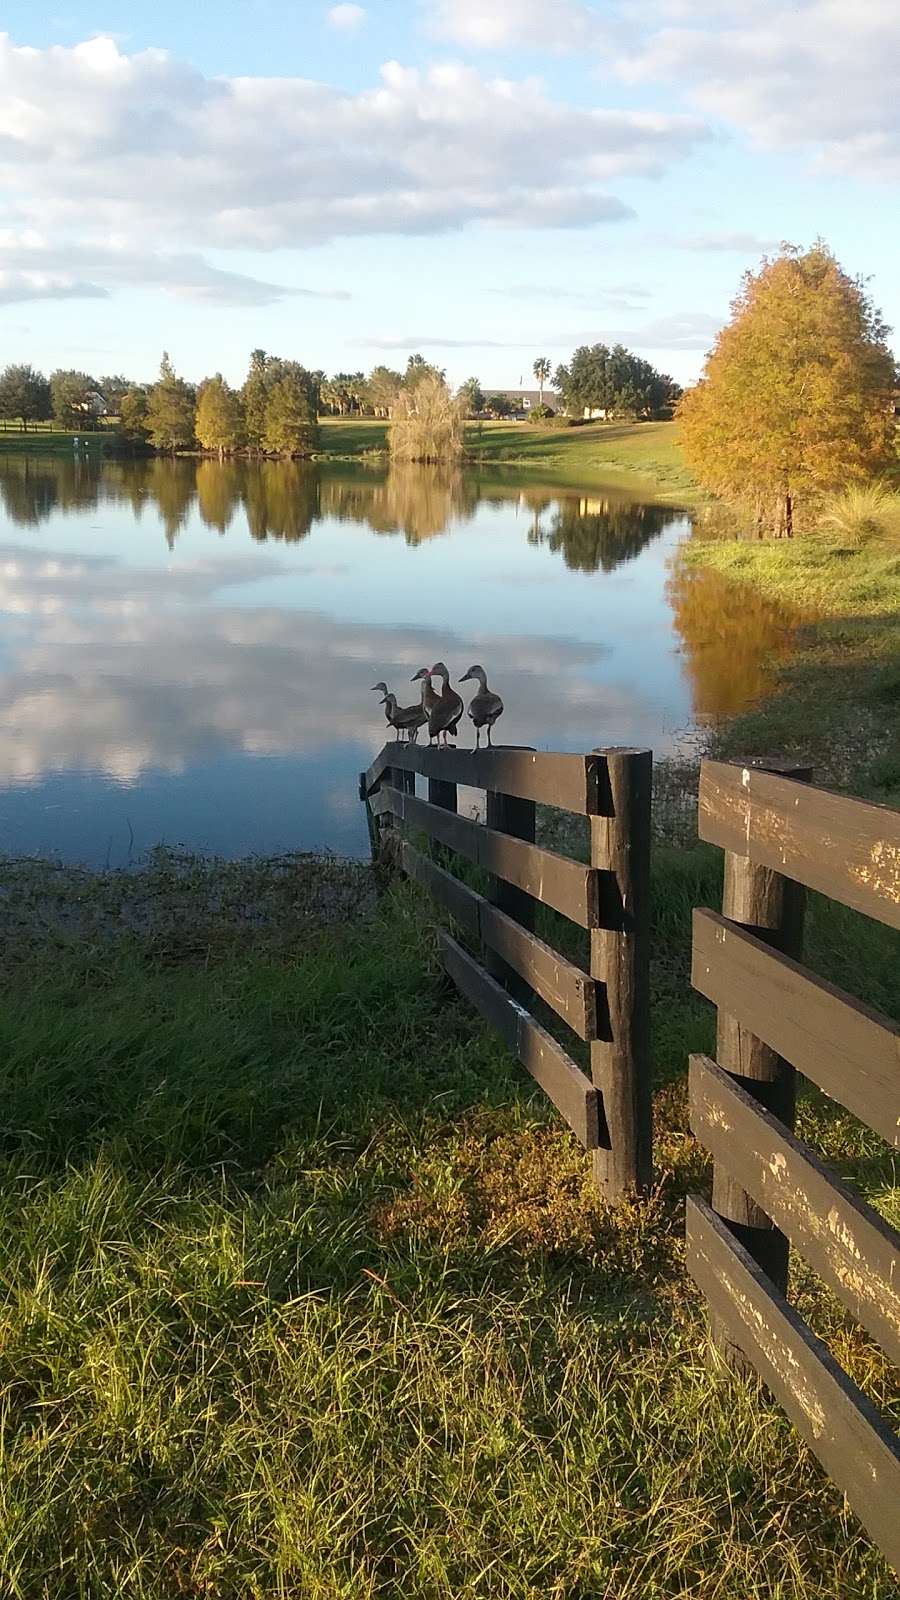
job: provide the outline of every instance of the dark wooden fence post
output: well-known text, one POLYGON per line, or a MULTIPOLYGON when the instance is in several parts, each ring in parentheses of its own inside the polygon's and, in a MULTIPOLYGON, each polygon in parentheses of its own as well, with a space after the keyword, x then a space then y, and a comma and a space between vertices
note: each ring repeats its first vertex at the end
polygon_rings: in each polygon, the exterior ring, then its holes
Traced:
MULTIPOLYGON (((799 960, 802 955, 806 889, 778 872, 726 850, 722 914, 785 955, 799 960)), ((720 1008, 717 1027, 717 1058, 719 1065, 737 1079, 742 1087, 791 1130, 795 1119, 795 1068, 720 1008)), ((789 1241, 721 1163, 714 1164, 712 1206, 757 1263, 783 1294, 787 1289, 789 1241)), ((733 764, 808 783, 813 775, 809 766, 768 760, 733 764)), ((711 1326, 712 1340, 736 1370, 750 1369, 714 1317, 711 1326)))
MULTIPOLYGON (((456 783, 440 779, 429 778, 427 784, 427 795, 429 803, 456 814, 458 808, 458 788, 456 783)), ((431 841, 430 846, 432 857, 437 864, 448 865, 452 858, 452 852, 444 845, 431 841)))
POLYGON ((598 982, 599 1039, 591 1046, 592 1080, 602 1092, 609 1146, 593 1152, 594 1179, 606 1199, 616 1203, 628 1193, 646 1190, 652 1179, 652 1107, 649 1020, 650 886, 652 751, 612 747, 593 753, 603 758, 596 808, 591 815, 591 863, 600 872, 600 928, 591 932, 591 974, 598 982))
MULTIPOLYGON (((533 844, 536 836, 536 806, 534 801, 525 800, 487 789, 486 794, 486 826, 533 844)), ((531 895, 499 878, 492 875, 487 894, 489 901, 530 932, 535 929, 535 901, 531 895)), ((484 963, 491 976, 502 983, 520 1004, 527 1006, 533 1001, 533 991, 526 981, 489 947, 484 947, 484 963)))

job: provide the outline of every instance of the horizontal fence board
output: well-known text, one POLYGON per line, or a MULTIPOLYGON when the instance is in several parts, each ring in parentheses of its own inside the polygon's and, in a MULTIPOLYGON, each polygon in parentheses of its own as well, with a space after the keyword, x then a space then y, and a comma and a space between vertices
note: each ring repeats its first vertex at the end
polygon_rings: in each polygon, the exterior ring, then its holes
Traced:
POLYGON ((428 889, 434 897, 469 934, 481 940, 505 960, 551 1008, 584 1040, 595 1039, 597 1032, 596 983, 593 979, 468 886, 437 865, 405 841, 401 850, 402 865, 407 874, 428 889))
POLYGON ((900 928, 900 812, 738 764, 705 761, 700 768, 699 837, 780 873, 891 926, 900 928))
POLYGON ((439 944, 444 965, 456 985, 497 1031, 555 1105, 586 1149, 598 1149, 600 1142, 601 1102, 599 1093, 554 1038, 505 992, 475 960, 444 930, 438 930, 439 944))
POLYGON ((900 1366, 900 1236, 818 1159, 814 1152, 767 1112, 720 1067, 704 1056, 693 1056, 690 1068, 690 1125, 697 1139, 757 1202, 891 1358, 900 1366))
POLYGON ((894 1148, 900 1148, 900 1030, 895 1023, 823 980, 710 909, 694 911, 692 981, 696 989, 888 1141, 894 1148))
POLYGON ((383 784, 372 797, 372 810, 377 815, 390 814, 414 828, 420 829, 438 841, 556 910, 583 927, 597 927, 599 917, 599 874, 591 868, 453 813, 383 784))
POLYGON ((365 776, 366 787, 371 790, 389 769, 395 768, 479 789, 490 790, 583 814, 596 814, 604 804, 606 764, 603 754, 559 754, 500 748, 476 750, 441 750, 425 746, 391 743, 383 748, 365 776))
POLYGON ((895 1568, 900 1572, 900 1443, 875 1408, 837 1364, 825 1346, 781 1296, 720 1219, 698 1198, 691 1196, 687 1208, 687 1267, 735 1344, 744 1352, 827 1472, 846 1497, 861 1523, 895 1568))

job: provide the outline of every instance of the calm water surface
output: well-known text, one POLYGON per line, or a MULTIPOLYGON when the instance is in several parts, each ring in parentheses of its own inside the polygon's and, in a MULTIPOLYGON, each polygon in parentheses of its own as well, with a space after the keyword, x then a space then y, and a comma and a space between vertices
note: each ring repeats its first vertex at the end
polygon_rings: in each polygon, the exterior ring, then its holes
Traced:
POLYGON ((736 604, 725 585, 685 574, 671 558, 691 530, 688 515, 676 507, 642 504, 619 491, 547 489, 508 475, 448 476, 428 470, 313 469, 302 465, 166 461, 104 464, 0 454, 0 853, 35 853, 86 862, 124 864, 160 840, 229 855, 324 847, 350 854, 366 849, 355 779, 383 742, 384 723, 370 684, 385 677, 404 702, 416 698, 408 680, 420 666, 443 657, 455 677, 480 660, 507 703, 501 740, 561 750, 627 742, 670 752, 698 722, 741 708, 759 689, 762 664, 786 636, 787 620, 771 607, 736 604))

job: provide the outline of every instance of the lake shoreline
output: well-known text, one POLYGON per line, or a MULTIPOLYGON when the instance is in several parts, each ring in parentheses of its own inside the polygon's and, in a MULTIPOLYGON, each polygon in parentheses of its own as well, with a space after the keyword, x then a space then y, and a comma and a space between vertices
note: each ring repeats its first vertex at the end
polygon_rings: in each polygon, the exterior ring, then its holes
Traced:
POLYGON ((710 731, 710 753, 729 758, 780 756, 812 764, 818 782, 896 806, 900 791, 900 553, 878 542, 848 549, 811 535, 790 541, 689 540, 678 557, 694 570, 720 574, 729 584, 807 613, 785 660, 773 665, 758 703, 710 731))
MULTIPOLYGON (((520 470, 540 474, 549 485, 589 488, 604 484, 613 484, 642 497, 689 508, 707 501, 681 460, 675 422, 593 423, 564 428, 546 428, 529 423, 477 422, 468 423, 466 459, 444 470, 520 470)), ((317 464, 369 464, 383 468, 389 461, 386 422, 367 418, 320 418, 322 448, 300 459, 317 464)), ((0 454, 22 452, 38 455, 71 456, 73 432, 30 432, 26 434, 0 433, 0 454)), ((98 433, 79 435, 87 454, 106 454, 110 459, 167 458, 171 453, 127 449, 112 436, 98 433)), ((174 453, 176 459, 218 460, 218 452, 194 450, 174 453)), ((252 452, 235 451, 225 460, 269 459, 252 452)))

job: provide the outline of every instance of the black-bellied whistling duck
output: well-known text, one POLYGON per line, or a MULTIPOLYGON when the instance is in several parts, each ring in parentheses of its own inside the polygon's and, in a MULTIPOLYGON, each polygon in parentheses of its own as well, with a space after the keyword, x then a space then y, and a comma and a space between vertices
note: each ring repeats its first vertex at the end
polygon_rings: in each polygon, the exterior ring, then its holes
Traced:
POLYGON ((402 735, 405 731, 409 742, 417 743, 419 729, 427 722, 428 717, 421 703, 407 707, 397 707, 396 696, 390 695, 389 698, 391 705, 385 709, 390 723, 402 741, 402 735))
POLYGON ((422 682, 422 705, 428 719, 440 701, 440 697, 433 688, 431 680, 431 669, 423 667, 412 677, 411 682, 422 682))
POLYGON ((436 736, 446 749, 449 736, 456 736, 459 723, 464 710, 464 703, 461 697, 450 685, 448 669, 443 662, 437 662, 430 670, 430 675, 439 677, 442 681, 442 688, 429 718, 429 734, 432 741, 436 736))
POLYGON ((470 702, 468 714, 472 721, 476 730, 476 748, 480 747, 481 728, 487 728, 487 745, 492 745, 491 730, 505 709, 502 699, 488 688, 487 677, 483 667, 475 663, 459 681, 464 682, 474 679, 478 681, 480 687, 470 702))
POLYGON ((392 696, 387 684, 382 681, 373 686, 371 692, 380 692, 384 698, 380 702, 385 708, 385 719, 388 725, 391 726, 391 717, 389 701, 392 697, 395 705, 396 705, 396 698, 392 696))

